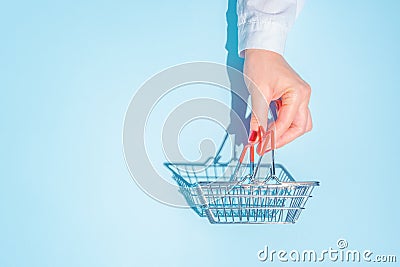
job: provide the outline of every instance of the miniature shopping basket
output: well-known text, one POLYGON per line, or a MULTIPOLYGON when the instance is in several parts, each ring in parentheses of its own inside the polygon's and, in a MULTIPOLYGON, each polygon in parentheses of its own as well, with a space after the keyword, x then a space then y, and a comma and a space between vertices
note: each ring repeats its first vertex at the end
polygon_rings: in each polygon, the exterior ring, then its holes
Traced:
POLYGON ((212 157, 203 163, 165 163, 166 167, 172 171, 174 179, 178 185, 189 206, 201 217, 207 217, 210 223, 241 224, 266 224, 270 223, 279 224, 295 223, 300 215, 315 186, 320 185, 317 181, 299 182, 295 181, 288 171, 280 164, 275 164, 274 155, 274 145, 272 140, 269 149, 264 149, 267 139, 274 140, 273 132, 266 132, 259 139, 264 141, 264 146, 260 140, 257 149, 259 157, 256 164, 254 160, 254 141, 245 146, 239 159, 224 163, 219 163, 217 157, 212 157), (265 164, 261 160, 264 154, 272 152, 272 162, 265 164), (243 161, 248 151, 250 155, 248 164, 243 161))

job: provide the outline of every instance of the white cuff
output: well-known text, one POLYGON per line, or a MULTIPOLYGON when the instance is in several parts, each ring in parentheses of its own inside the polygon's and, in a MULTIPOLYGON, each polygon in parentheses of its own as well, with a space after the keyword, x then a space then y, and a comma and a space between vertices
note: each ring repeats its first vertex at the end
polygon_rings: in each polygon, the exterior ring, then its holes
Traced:
POLYGON ((288 28, 279 23, 272 21, 253 21, 238 25, 238 49, 240 57, 244 57, 244 50, 249 49, 260 49, 272 51, 283 55, 284 51, 288 28))

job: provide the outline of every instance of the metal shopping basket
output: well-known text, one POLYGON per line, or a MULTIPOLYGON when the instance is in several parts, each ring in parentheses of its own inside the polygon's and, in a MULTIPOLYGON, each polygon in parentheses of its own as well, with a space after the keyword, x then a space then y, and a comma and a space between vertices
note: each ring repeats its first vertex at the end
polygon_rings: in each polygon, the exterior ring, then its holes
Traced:
POLYGON ((275 164, 274 155, 274 140, 273 131, 261 133, 257 148, 259 156, 256 164, 254 155, 255 143, 253 142, 244 147, 242 154, 238 160, 232 160, 227 163, 218 163, 218 157, 209 158, 205 163, 165 163, 166 167, 172 171, 173 177, 179 186, 181 192, 192 209, 201 217, 207 217, 211 223, 240 224, 257 224, 278 223, 282 224, 295 223, 300 215, 315 186, 320 185, 317 181, 296 182, 287 170, 280 164, 275 164), (262 163, 263 155, 268 152, 272 153, 272 162, 267 164, 262 163), (250 153, 249 162, 245 163, 243 158, 250 153), (270 140, 270 149, 265 149, 268 140, 270 140))

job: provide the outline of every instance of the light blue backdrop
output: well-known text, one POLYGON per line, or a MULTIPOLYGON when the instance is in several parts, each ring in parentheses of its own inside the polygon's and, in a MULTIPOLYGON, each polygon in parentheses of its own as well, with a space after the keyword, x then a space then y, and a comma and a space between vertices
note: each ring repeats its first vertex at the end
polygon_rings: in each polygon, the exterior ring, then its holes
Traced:
POLYGON ((396 254, 400 261, 399 206, 399 122, 400 70, 398 1, 308 1, 288 39, 286 57, 290 64, 313 86, 311 108, 314 121, 313 131, 279 151, 277 156, 298 179, 316 179, 322 182, 296 225, 225 226, 211 225, 190 211, 165 206, 151 199, 138 188, 129 175, 122 153, 122 127, 125 110, 134 92, 150 76, 171 65, 197 60, 224 63, 226 59, 226 1, 176 1, 18 1, 3 3, 1 13, 1 89, 0 240, 0 266, 258 266, 270 264, 257 261, 257 251, 268 245, 274 249, 312 249, 321 250, 336 246, 337 238, 344 237, 349 243, 349 248, 373 250, 376 254, 396 254))

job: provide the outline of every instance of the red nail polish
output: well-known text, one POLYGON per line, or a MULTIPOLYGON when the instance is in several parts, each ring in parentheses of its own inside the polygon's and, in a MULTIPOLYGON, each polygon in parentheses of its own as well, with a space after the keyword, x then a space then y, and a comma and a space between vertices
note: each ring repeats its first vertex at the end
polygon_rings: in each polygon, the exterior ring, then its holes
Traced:
POLYGON ((248 138, 249 142, 255 142, 257 138, 257 131, 251 131, 250 135, 249 136, 249 140, 248 138))

